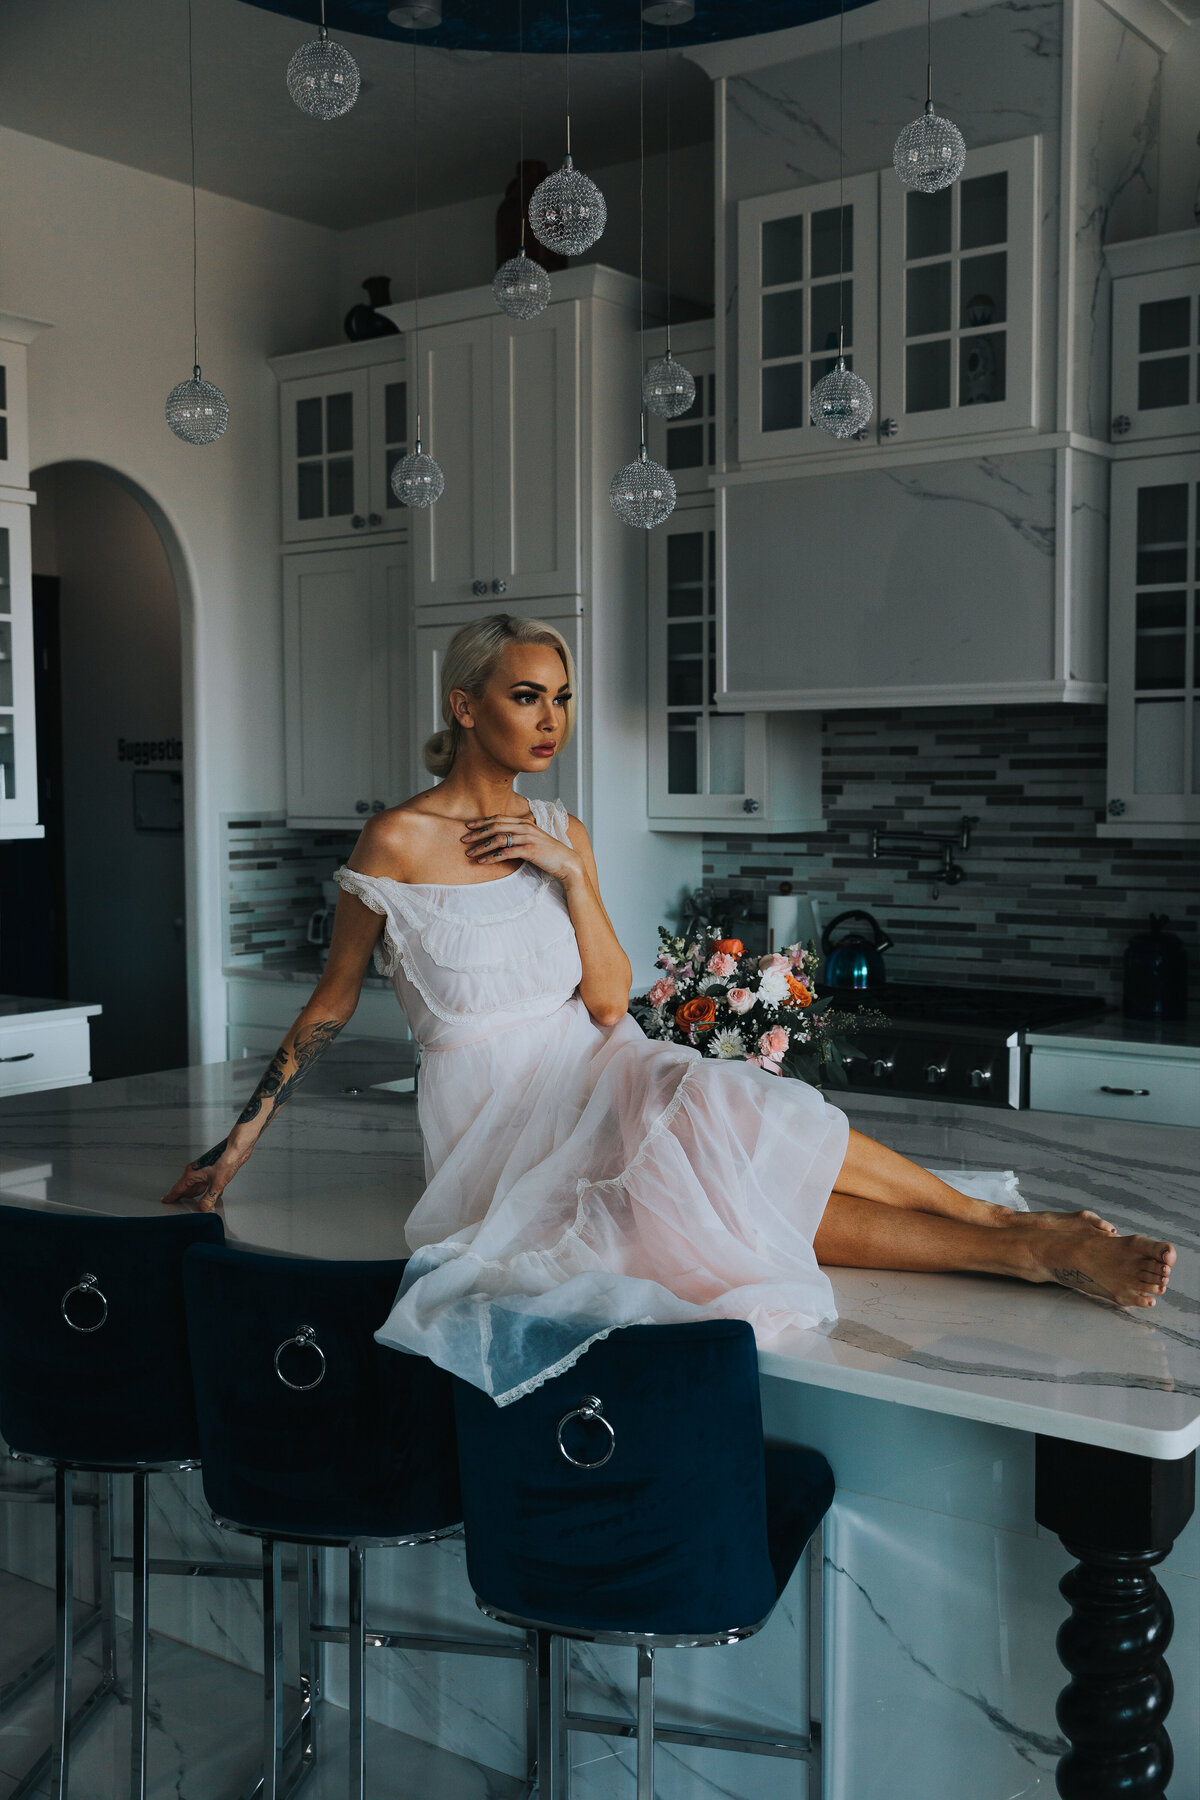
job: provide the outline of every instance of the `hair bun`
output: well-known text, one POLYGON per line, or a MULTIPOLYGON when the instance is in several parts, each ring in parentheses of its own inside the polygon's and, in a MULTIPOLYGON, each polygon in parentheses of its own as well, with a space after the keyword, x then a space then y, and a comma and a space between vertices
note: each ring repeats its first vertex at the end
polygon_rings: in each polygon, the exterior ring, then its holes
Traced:
POLYGON ((453 764, 456 748, 454 731, 448 726, 434 733, 425 743, 422 753, 422 761, 427 771, 440 779, 446 776, 453 764))

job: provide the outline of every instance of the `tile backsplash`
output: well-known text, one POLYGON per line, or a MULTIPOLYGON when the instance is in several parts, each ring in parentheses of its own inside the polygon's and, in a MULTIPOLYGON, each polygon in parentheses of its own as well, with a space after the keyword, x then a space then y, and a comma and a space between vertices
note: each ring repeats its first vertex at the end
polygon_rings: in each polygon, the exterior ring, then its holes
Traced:
POLYGON ((894 943, 886 961, 891 979, 1080 992, 1120 1004, 1122 949, 1152 911, 1166 913, 1188 950, 1192 1013, 1200 1009, 1200 842, 1097 838, 1094 827, 1104 817, 1106 746, 1103 707, 979 707, 826 714, 823 738, 824 833, 792 837, 730 838, 713 832, 704 838, 704 883, 722 893, 752 890, 752 914, 765 917, 765 898, 785 881, 818 899, 823 922, 858 905, 873 913, 894 943), (873 827, 951 833, 963 814, 978 816, 969 851, 954 854, 967 878, 932 899, 934 861, 870 860, 873 827))
POLYGON ((351 852, 358 833, 351 827, 344 831, 291 828, 281 816, 239 814, 223 819, 224 852, 227 874, 225 968, 232 969, 292 956, 306 946, 306 930, 311 913, 322 904, 321 885, 351 852))

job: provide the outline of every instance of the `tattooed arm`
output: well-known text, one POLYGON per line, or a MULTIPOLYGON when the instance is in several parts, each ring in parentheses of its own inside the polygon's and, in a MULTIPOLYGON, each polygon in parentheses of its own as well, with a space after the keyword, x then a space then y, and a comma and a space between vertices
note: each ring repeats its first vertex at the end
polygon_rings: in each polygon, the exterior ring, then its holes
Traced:
POLYGON ((184 1202, 205 1210, 213 1209, 227 1185, 249 1157, 264 1130, 354 1013, 370 956, 382 927, 382 918, 351 895, 340 894, 328 964, 309 1001, 291 1027, 227 1137, 195 1159, 163 1199, 165 1204, 184 1202))

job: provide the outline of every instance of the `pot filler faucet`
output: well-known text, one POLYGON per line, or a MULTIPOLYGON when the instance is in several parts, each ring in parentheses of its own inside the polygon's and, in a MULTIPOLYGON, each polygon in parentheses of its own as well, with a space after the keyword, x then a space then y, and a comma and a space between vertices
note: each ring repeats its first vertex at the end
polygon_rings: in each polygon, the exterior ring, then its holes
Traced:
POLYGON ((971 827, 979 823, 978 817, 963 815, 956 833, 946 834, 875 827, 872 832, 871 856, 874 861, 886 857, 903 857, 914 863, 931 856, 941 857, 941 867, 932 874, 931 899, 938 899, 941 885, 955 886, 965 878, 965 871, 953 859, 954 850, 969 851, 971 827))

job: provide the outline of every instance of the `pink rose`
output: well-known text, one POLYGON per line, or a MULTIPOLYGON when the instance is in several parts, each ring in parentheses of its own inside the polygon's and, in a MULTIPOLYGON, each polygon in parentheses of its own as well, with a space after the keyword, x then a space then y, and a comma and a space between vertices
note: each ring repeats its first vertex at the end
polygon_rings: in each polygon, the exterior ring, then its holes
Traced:
POLYGON ((705 965, 707 971, 716 977, 726 978, 734 974, 736 970, 736 962, 732 956, 724 952, 717 951, 712 954, 705 965))
POLYGON ((755 1003, 755 995, 750 991, 741 987, 736 987, 728 990, 726 997, 727 1002, 732 1011, 737 1014, 743 1014, 750 1010, 755 1003))
POLYGON ((782 1071, 779 1063, 766 1056, 749 1055, 744 1059, 747 1063, 760 1068, 769 1074, 781 1075, 782 1071))
POLYGON ((758 1041, 758 1050, 764 1057, 776 1062, 780 1061, 787 1051, 789 1044, 789 1034, 783 1027, 776 1025, 761 1035, 758 1041))
POLYGON ((788 970, 790 966, 789 959, 783 955, 771 954, 758 958, 758 968, 760 972, 774 971, 783 972, 788 970))
POLYGON ((660 1008, 676 992, 676 984, 672 976, 667 975, 655 981, 649 991, 648 997, 651 1005, 656 1008, 660 1008))

